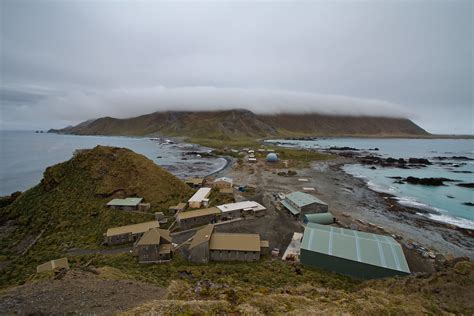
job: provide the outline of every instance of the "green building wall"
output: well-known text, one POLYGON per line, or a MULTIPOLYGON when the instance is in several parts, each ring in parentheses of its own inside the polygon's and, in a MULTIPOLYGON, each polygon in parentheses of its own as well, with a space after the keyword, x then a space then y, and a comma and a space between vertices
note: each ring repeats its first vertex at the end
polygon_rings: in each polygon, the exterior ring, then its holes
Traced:
POLYGON ((300 262, 305 265, 321 268, 341 274, 361 279, 371 279, 397 276, 395 275, 404 276, 408 275, 408 273, 367 264, 342 258, 337 257, 303 249, 301 249, 300 256, 300 262))

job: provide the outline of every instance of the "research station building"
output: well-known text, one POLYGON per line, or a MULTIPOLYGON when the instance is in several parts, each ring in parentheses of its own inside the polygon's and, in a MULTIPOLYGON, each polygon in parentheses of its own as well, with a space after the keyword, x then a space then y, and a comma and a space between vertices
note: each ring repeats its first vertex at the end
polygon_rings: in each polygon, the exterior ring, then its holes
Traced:
POLYGON ((204 182, 204 179, 202 178, 189 178, 185 180, 185 183, 191 187, 192 188, 197 189, 202 187, 204 182))
POLYGON ((125 243, 134 241, 138 239, 142 234, 153 228, 159 228, 160 226, 159 222, 155 220, 155 221, 144 222, 142 223, 123 226, 111 228, 110 227, 104 235, 104 243, 110 245, 125 243))
POLYGON ((198 226, 217 222, 219 216, 221 212, 217 207, 213 207, 211 208, 201 209, 197 210, 181 212, 176 215, 176 219, 179 226, 183 230, 198 226))
POLYGON ((209 246, 210 256, 210 260, 215 261, 259 261, 261 250, 260 235, 258 234, 223 233, 213 233, 211 237, 209 246))
POLYGON ((214 225, 207 225, 196 233, 189 247, 189 254, 188 259, 193 262, 200 263, 206 263, 210 261, 259 261, 262 251, 267 252, 269 247, 268 242, 260 240, 260 235, 258 234, 219 233, 214 231, 214 225))
POLYGON ((209 241, 213 232, 214 225, 210 224, 202 228, 197 231, 194 236, 188 248, 189 251, 188 260, 195 263, 209 263, 209 241))
POLYGON ((241 217, 245 215, 263 215, 263 213, 266 209, 264 206, 254 201, 244 201, 240 202, 225 204, 216 207, 222 212, 221 218, 232 219, 241 217))
POLYGON ((153 228, 145 232, 135 246, 138 257, 139 263, 156 263, 165 262, 171 260, 172 256, 172 240, 170 236, 170 232, 167 230, 157 228, 153 228))
POLYGON ((57 259, 49 261, 38 266, 37 267, 37 273, 39 273, 47 271, 53 271, 57 269, 64 269, 69 270, 69 266, 68 259, 64 257, 64 258, 57 259))
POLYGON ((389 277, 397 275, 403 276, 411 273, 402 249, 399 243, 395 241, 392 237, 329 226, 312 223, 308 223, 305 229, 300 251, 300 259, 301 263, 309 266, 317 267, 358 278, 367 279, 389 277))
POLYGON ((310 194, 298 191, 296 191, 287 195, 280 203, 295 217, 299 217, 303 214, 310 213, 328 213, 328 204, 324 202, 316 197, 310 194))
POLYGON ((107 203, 107 207, 114 209, 128 211, 138 210, 139 206, 142 202, 143 198, 127 198, 123 199, 114 199, 107 203))
POLYGON ((190 208, 201 208, 202 206, 206 207, 207 206, 209 201, 208 196, 209 196, 211 192, 211 188, 201 188, 188 200, 188 204, 190 208))
POLYGON ((222 177, 215 179, 213 182, 213 188, 222 189, 232 189, 233 185, 233 179, 232 179, 228 177, 222 177))
POLYGON ((182 211, 186 208, 186 203, 183 203, 181 202, 176 205, 170 206, 168 209, 170 213, 174 214, 178 213, 182 211))

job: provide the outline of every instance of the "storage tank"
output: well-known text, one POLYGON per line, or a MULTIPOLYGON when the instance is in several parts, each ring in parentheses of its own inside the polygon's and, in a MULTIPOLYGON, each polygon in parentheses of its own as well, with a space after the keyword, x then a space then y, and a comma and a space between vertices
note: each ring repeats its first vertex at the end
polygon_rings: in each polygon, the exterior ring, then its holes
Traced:
POLYGON ((266 157, 267 162, 277 162, 278 160, 278 156, 274 153, 269 153, 266 157))
POLYGON ((324 225, 329 225, 334 223, 335 221, 334 216, 330 213, 315 213, 313 214, 305 214, 303 218, 303 221, 305 224, 310 223, 314 223, 324 225))

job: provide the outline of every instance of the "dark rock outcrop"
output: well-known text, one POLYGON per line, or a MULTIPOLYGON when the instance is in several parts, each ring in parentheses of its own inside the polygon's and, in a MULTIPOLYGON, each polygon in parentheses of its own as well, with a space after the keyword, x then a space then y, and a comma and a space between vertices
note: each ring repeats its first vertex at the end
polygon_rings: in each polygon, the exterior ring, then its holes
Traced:
POLYGON ((431 163, 428 159, 422 158, 409 158, 407 163, 414 164, 431 165, 431 163))
POLYGON ((445 178, 419 178, 410 176, 406 178, 405 177, 404 181, 410 184, 424 185, 433 186, 443 186, 444 182, 453 181, 455 180, 453 180, 445 178))
POLYGON ((343 147, 341 147, 333 146, 329 148, 329 150, 338 151, 359 151, 359 149, 345 146, 343 147))
POLYGON ((474 188, 474 183, 461 183, 457 184, 457 186, 468 188, 474 188))
POLYGON ((409 158, 407 161, 403 158, 392 158, 394 157, 383 158, 378 156, 370 155, 365 155, 367 156, 358 157, 359 163, 367 165, 379 165, 383 167, 389 167, 407 169, 412 168, 426 167, 427 165, 431 165, 431 162, 429 160, 422 158, 409 158))
POLYGON ((440 161, 447 160, 455 160, 466 161, 470 161, 474 160, 474 159, 464 156, 437 156, 432 158, 436 160, 442 160, 440 161))

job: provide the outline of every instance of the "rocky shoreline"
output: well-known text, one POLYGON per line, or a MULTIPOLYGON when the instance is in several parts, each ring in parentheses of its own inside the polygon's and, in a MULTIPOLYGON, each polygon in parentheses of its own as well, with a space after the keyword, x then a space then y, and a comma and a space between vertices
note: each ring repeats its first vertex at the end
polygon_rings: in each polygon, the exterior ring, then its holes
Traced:
MULTIPOLYGON (((474 259, 474 230, 460 227, 454 225, 429 218, 430 212, 424 209, 406 206, 401 204, 397 197, 391 194, 378 192, 371 189, 366 182, 345 172, 342 167, 346 164, 357 163, 355 160, 345 159, 344 163, 337 163, 332 166, 330 172, 334 177, 334 172, 340 176, 343 172, 345 181, 349 178, 354 187, 361 187, 365 190, 369 191, 379 198, 373 201, 372 209, 379 207, 377 214, 372 220, 376 220, 378 224, 392 231, 396 234, 405 235, 405 240, 411 240, 435 249, 444 255, 467 256, 474 259)), ((362 215, 370 222, 370 216, 361 212, 357 215, 362 215)))

